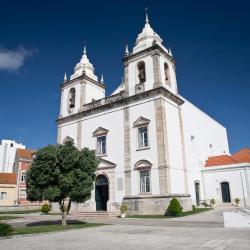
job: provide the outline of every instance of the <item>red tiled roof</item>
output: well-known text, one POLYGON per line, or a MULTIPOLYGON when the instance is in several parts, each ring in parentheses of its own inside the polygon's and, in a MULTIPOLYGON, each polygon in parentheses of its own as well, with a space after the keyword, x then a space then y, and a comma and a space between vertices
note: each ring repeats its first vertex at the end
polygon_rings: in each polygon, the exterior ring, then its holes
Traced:
POLYGON ((16 174, 14 173, 0 173, 0 184, 16 184, 16 174))
POLYGON ((250 163, 250 148, 244 148, 234 154, 230 155, 222 155, 209 157, 207 161, 206 162, 205 167, 217 166, 233 164, 242 163, 250 163))
POLYGON ((27 158, 32 159, 32 155, 35 151, 36 150, 24 149, 17 149, 17 154, 19 158, 27 158))

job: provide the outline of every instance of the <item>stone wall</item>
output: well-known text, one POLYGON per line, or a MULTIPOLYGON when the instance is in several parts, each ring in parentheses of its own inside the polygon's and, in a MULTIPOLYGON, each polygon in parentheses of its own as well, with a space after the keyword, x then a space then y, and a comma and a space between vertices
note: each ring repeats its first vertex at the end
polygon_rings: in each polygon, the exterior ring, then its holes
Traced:
POLYGON ((190 195, 170 194, 172 195, 163 195, 141 196, 128 196, 124 197, 123 202, 124 203, 128 204, 128 214, 133 215, 133 214, 140 215, 150 215, 165 214, 167 208, 172 198, 176 197, 179 201, 182 207, 183 207, 183 211, 188 211, 192 210, 192 203, 190 195))

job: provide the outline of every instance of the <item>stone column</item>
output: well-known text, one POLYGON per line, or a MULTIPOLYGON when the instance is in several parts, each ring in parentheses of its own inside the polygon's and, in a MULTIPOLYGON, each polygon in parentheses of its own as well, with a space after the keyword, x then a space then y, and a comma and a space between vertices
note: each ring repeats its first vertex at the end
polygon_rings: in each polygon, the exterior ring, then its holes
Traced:
POLYGON ((162 86, 161 76, 160 59, 160 53, 158 51, 154 51, 152 55, 153 64, 154 80, 154 88, 156 88, 162 86))
POLYGON ((167 194, 171 192, 170 179, 169 158, 168 149, 167 132, 166 119, 166 115, 164 101, 160 98, 155 100, 155 114, 156 128, 157 146, 158 162, 159 182, 160 194, 167 194))
POLYGON ((124 166, 125 184, 125 196, 131 194, 131 163, 130 144, 130 123, 129 112, 129 108, 127 107, 125 107, 123 113, 124 111, 124 166))
POLYGON ((128 73, 128 61, 126 61, 128 60, 124 61, 124 82, 126 95, 129 95, 129 88, 128 73))
POLYGON ((86 81, 84 78, 84 80, 80 82, 80 104, 79 111, 82 111, 83 109, 83 105, 85 104, 86 88, 86 81))
POLYGON ((82 138, 82 122, 84 121, 80 121, 78 122, 77 123, 77 140, 76 145, 79 150, 81 149, 82 145, 81 146, 82 138))
POLYGON ((57 143, 59 144, 63 143, 61 141, 61 127, 58 126, 57 131, 57 143))
POLYGON ((64 93, 64 89, 62 87, 61 89, 61 94, 60 107, 60 113, 59 117, 62 117, 63 115, 63 103, 64 105, 63 100, 64 95, 63 97, 64 93))

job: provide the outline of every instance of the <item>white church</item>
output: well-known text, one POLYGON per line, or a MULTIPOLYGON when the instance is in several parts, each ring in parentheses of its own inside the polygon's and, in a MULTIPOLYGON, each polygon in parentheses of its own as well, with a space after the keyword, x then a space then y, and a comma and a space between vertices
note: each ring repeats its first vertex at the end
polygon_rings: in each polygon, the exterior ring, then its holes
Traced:
POLYGON ((91 199, 83 204, 75 205, 75 211, 101 211, 116 212, 122 202, 128 203, 130 213, 139 214, 155 214, 164 213, 169 202, 173 197, 177 197, 180 201, 184 210, 192 210, 192 204, 197 204, 204 199, 204 190, 202 170, 209 156, 229 154, 229 150, 226 129, 220 124, 179 94, 175 71, 175 61, 170 49, 164 47, 162 38, 151 28, 147 15, 142 32, 137 37, 135 44, 131 52, 126 48, 123 60, 124 64, 124 72, 123 81, 113 92, 110 96, 105 96, 105 85, 102 77, 99 81, 89 60, 85 48, 80 62, 75 65, 74 72, 69 79, 65 76, 61 89, 61 95, 60 114, 57 120, 58 132, 58 143, 63 143, 64 137, 69 136, 74 139, 76 145, 79 149, 85 147, 96 150, 100 163, 96 172, 96 180, 91 199))

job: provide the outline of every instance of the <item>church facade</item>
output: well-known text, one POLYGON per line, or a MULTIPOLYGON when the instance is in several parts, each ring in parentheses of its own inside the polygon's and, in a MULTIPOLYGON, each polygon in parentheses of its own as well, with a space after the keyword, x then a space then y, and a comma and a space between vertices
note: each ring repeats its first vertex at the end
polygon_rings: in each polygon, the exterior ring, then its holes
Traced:
POLYGON ((105 96, 105 85, 102 77, 99 81, 89 60, 85 48, 80 62, 75 66, 73 75, 69 79, 65 76, 61 89, 61 97, 60 114, 57 120, 58 132, 58 143, 62 143, 66 136, 73 138, 78 149, 85 147, 96 150, 100 163, 96 172, 96 182, 91 199, 83 204, 75 205, 75 211, 97 211, 101 210, 116 212, 123 201, 129 205, 129 212, 137 214, 155 214, 164 213, 169 202, 173 197, 177 197, 180 201, 184 210, 192 210, 192 204, 196 204, 202 200, 203 184, 201 169, 209 156, 229 153, 226 129, 179 94, 175 71, 175 61, 170 49, 165 48, 161 37, 152 29, 146 16, 145 26, 137 38, 133 49, 130 53, 126 47, 124 58, 124 80, 110 96, 105 96))

